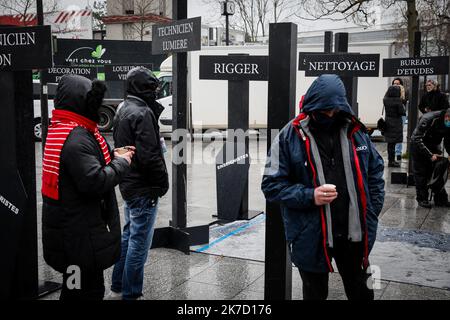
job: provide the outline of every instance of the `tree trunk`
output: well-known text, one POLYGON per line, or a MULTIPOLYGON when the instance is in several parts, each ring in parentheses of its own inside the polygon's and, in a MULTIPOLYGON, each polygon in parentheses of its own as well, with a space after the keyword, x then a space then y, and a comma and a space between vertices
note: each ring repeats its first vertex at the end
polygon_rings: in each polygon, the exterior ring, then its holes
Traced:
POLYGON ((418 28, 419 27, 418 22, 418 14, 416 6, 416 0, 407 0, 407 21, 408 39, 409 55, 411 58, 414 54, 414 35, 416 31, 419 31, 418 28))

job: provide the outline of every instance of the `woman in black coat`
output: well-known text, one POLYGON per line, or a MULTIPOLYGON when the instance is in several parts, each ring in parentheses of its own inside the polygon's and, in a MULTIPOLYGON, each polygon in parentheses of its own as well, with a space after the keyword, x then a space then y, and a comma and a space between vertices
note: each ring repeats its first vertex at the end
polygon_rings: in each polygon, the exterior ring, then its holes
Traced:
POLYGON ((385 110, 385 114, 386 128, 384 133, 385 141, 387 142, 388 156, 389 163, 388 164, 389 167, 400 167, 399 163, 395 161, 395 144, 403 142, 403 131, 402 116, 406 115, 405 107, 401 98, 401 88, 398 86, 390 86, 387 91, 383 100, 385 110))
POLYGON ((85 77, 69 75, 63 77, 59 83, 55 99, 55 107, 44 150, 42 184, 43 205, 42 228, 42 235, 44 258, 47 263, 57 271, 63 273, 63 285, 60 300, 102 300, 104 295, 104 284, 103 271, 113 265, 119 259, 121 238, 119 214, 114 188, 128 171, 134 151, 116 150, 112 153, 105 140, 98 131, 97 124, 99 120, 98 113, 106 88, 101 82, 96 81, 92 82, 85 77))

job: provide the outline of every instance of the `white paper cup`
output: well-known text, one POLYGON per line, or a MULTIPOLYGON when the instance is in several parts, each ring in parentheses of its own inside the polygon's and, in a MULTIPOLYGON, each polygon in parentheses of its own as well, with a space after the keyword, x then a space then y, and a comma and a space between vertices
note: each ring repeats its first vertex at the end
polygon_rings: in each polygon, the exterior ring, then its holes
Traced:
POLYGON ((336 185, 330 184, 326 184, 322 185, 322 187, 326 187, 327 188, 336 190, 336 185))

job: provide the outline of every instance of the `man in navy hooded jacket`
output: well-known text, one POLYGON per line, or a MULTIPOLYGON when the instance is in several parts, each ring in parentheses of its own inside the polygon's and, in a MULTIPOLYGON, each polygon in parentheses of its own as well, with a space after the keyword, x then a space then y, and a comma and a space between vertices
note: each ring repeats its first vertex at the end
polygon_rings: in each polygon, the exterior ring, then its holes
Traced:
POLYGON ((334 271, 331 262, 333 257, 343 281, 346 294, 349 299, 360 299, 371 300, 374 296, 373 291, 367 284, 368 277, 367 270, 369 263, 368 257, 375 240, 379 214, 382 208, 384 200, 383 160, 368 137, 365 128, 354 115, 347 101, 344 85, 337 75, 322 75, 311 85, 304 98, 302 111, 297 118, 284 127, 274 141, 269 154, 262 183, 262 189, 268 201, 280 203, 282 211, 286 237, 291 253, 292 260, 299 270, 303 283, 303 299, 326 299, 328 295, 328 273, 334 271))

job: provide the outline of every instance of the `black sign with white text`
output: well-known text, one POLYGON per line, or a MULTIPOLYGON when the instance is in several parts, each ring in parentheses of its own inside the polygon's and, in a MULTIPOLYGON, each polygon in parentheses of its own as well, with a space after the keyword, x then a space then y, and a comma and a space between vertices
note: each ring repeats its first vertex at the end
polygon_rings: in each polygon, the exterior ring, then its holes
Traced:
POLYGON ((192 19, 179 20, 169 24, 159 25, 154 25, 152 28, 152 55, 164 53, 177 52, 197 51, 201 49, 201 17, 191 18, 192 19))
POLYGON ((40 26, 36 27, 26 27, 4 28, 0 28, 0 71, 16 71, 21 70, 44 69, 52 66, 52 56, 51 33, 50 26, 40 26))
POLYGON ((319 76, 323 74, 336 74, 341 76, 358 77, 379 77, 379 66, 380 54, 361 54, 343 53, 341 54, 337 53, 329 54, 307 53, 299 53, 299 70, 304 71, 306 76, 319 76))
POLYGON ((131 70, 137 67, 144 67, 152 71, 153 71, 153 64, 133 64, 135 65, 129 64, 131 65, 106 65, 104 68, 105 76, 105 80, 108 81, 125 81, 126 79, 127 73, 131 70))
POLYGON ((61 77, 68 74, 79 75, 87 78, 92 80, 97 78, 97 68, 93 67, 78 67, 61 66, 57 66, 47 69, 42 72, 44 83, 59 83, 61 77))
POLYGON ((200 68, 199 77, 200 79, 221 80, 239 80, 262 81, 267 81, 268 77, 268 56, 253 56, 231 55, 229 56, 200 56, 200 68))
POLYGON ((408 76, 414 76, 437 75, 449 74, 449 56, 439 56, 437 57, 429 57, 407 58, 383 59, 383 77, 408 76))

